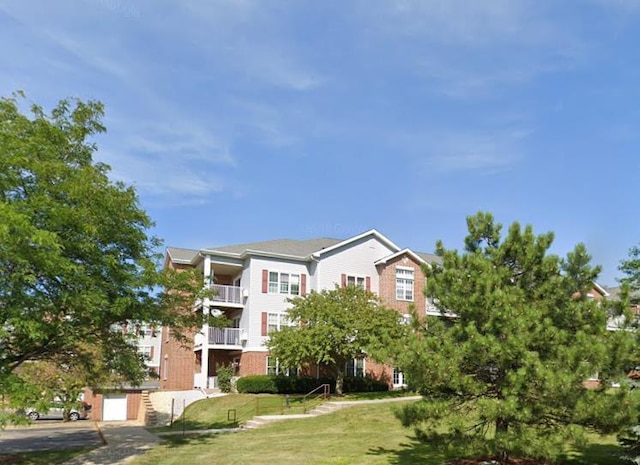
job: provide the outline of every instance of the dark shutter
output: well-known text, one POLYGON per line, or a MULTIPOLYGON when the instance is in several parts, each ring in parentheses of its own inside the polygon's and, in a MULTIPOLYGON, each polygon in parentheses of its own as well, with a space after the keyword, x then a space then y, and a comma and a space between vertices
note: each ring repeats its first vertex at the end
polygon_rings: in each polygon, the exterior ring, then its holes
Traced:
POLYGON ((268 291, 268 278, 269 274, 268 270, 264 269, 266 270, 262 270, 262 293, 267 293, 268 291))

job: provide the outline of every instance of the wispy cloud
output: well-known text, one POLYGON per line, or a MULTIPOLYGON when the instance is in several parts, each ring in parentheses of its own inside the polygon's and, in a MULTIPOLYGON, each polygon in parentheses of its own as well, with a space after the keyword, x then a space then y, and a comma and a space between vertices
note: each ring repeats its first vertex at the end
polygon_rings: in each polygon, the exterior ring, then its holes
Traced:
POLYGON ((515 131, 517 132, 490 134, 449 134, 442 138, 429 150, 430 154, 425 161, 425 168, 430 172, 446 174, 454 172, 469 171, 479 174, 493 174, 511 169, 515 163, 519 162, 525 156, 519 143, 529 134, 524 131, 515 131))
POLYGON ((389 58, 401 73, 421 77, 431 92, 456 99, 486 97, 510 87, 523 87, 541 76, 570 69, 584 61, 589 45, 572 23, 560 23, 553 15, 553 4, 546 2, 499 0, 483 2, 470 2, 463 0, 388 0, 374 3, 364 1, 358 11, 360 18, 368 27, 362 29, 363 38, 379 46, 393 49, 396 53, 389 58))
POLYGON ((526 157, 525 142, 532 132, 527 129, 507 129, 482 131, 474 130, 457 130, 445 129, 440 131, 428 130, 411 134, 397 134, 393 139, 398 151, 408 154, 417 171, 423 176, 436 177, 465 173, 471 173, 475 175, 490 175, 510 170, 526 157))
POLYGON ((113 177, 128 184, 134 185, 140 193, 157 198, 166 204, 193 204, 210 203, 210 195, 224 190, 230 185, 225 175, 232 174, 237 162, 225 142, 217 139, 207 129, 174 122, 171 127, 165 121, 156 122, 119 121, 112 126, 116 137, 101 145, 102 149, 98 154, 99 159, 112 166, 113 177), (128 126, 128 131, 124 131, 124 126, 128 126))

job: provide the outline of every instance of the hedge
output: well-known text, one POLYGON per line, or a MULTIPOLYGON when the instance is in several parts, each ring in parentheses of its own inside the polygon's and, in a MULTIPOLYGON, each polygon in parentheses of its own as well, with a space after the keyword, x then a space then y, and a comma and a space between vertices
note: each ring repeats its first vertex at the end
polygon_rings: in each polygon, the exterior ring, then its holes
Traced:
MULTIPOLYGON (((335 392, 335 379, 331 378, 290 377, 284 376, 262 375, 255 375, 239 378, 236 383, 236 388, 239 393, 262 393, 295 394, 306 394, 317 388, 323 384, 329 384, 332 393, 335 392)), ((370 378, 360 377, 346 377, 344 381, 343 392, 376 392, 388 390, 388 383, 370 378)))

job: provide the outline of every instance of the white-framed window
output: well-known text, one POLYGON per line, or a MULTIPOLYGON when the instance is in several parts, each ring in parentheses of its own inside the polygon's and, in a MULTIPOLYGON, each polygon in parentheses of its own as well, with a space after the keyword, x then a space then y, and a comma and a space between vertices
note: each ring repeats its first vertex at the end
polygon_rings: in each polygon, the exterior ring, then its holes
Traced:
POLYGON ((412 315, 410 314, 402 314, 400 317, 400 323, 404 325, 408 325, 411 324, 412 320, 412 315))
POLYGON ((140 345, 142 346, 138 346, 138 353, 142 355, 145 360, 148 361, 152 360, 153 356, 153 346, 149 345, 140 345))
POLYGON ((290 372, 290 369, 281 364, 277 358, 271 356, 267 356, 266 367, 266 375, 282 375, 289 376, 290 372))
POLYGON ((350 377, 364 377, 365 373, 365 361, 362 357, 357 359, 353 359, 345 364, 345 376, 350 377))
POLYGON ((300 295, 300 275, 298 274, 270 271, 268 277, 268 293, 277 294, 300 295))
POLYGON ((414 283, 414 271, 412 268, 408 268, 396 267, 396 299, 404 301, 413 301, 414 297, 414 291, 413 293, 414 283))
POLYGON ((347 275, 346 278, 346 285, 349 286, 354 286, 356 287, 365 288, 366 278, 361 276, 357 276, 347 275))
POLYGON ((280 330, 283 327, 289 325, 288 317, 286 313, 267 313, 267 333, 271 333, 271 332, 280 330))
POLYGON ((398 368, 394 368, 393 371, 393 385, 397 387, 406 386, 405 378, 403 372, 398 368))

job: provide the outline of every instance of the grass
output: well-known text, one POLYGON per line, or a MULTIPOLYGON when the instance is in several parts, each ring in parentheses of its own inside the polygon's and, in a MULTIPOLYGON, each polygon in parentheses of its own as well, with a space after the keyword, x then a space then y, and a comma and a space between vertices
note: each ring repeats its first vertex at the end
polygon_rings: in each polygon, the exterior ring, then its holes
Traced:
POLYGON ((231 395, 200 400, 187 406, 183 415, 174 422, 173 426, 153 428, 152 431, 156 432, 182 430, 190 430, 228 428, 240 425, 256 415, 269 415, 303 413, 306 408, 313 408, 313 404, 304 404, 302 396, 289 396, 288 402, 285 396, 266 394, 235 394, 231 395))
POLYGON ((418 394, 411 391, 395 390, 397 391, 366 392, 352 393, 348 393, 341 397, 335 397, 330 400, 340 401, 343 400, 345 401, 358 400, 372 400, 392 398, 397 398, 415 396, 418 394))
MULTIPOLYGON (((267 394, 233 394, 233 395, 203 399, 189 405, 182 416, 174 421, 174 425, 152 428, 153 432, 179 431, 184 430, 218 429, 233 427, 244 424, 248 420, 258 415, 302 414, 311 410, 322 403, 323 399, 313 399, 305 401, 303 396, 297 395, 288 396, 267 394)), ((402 397, 413 394, 400 391, 385 392, 356 393, 330 399, 331 400, 367 400, 402 397)))
MULTIPOLYGON (((418 463, 425 465, 441 465, 447 458, 429 445, 417 441, 411 430, 403 428, 392 412, 399 404, 389 404, 367 404, 346 408, 330 414, 306 419, 294 419, 269 425, 258 429, 226 434, 172 438, 140 458, 135 459, 130 465, 181 465, 185 463, 214 463, 218 465, 237 465, 249 463, 253 465, 293 464, 318 465, 408 465, 418 463)), ((569 465, 623 465, 614 455, 619 451, 612 437, 603 438, 594 436, 591 443, 584 449, 573 451, 564 464, 569 465)))
POLYGON ((25 453, 11 454, 0 454, 0 465, 55 465, 62 464, 70 460, 79 455, 89 452, 91 448, 83 448, 79 449, 70 449, 51 451, 38 451, 25 453))

